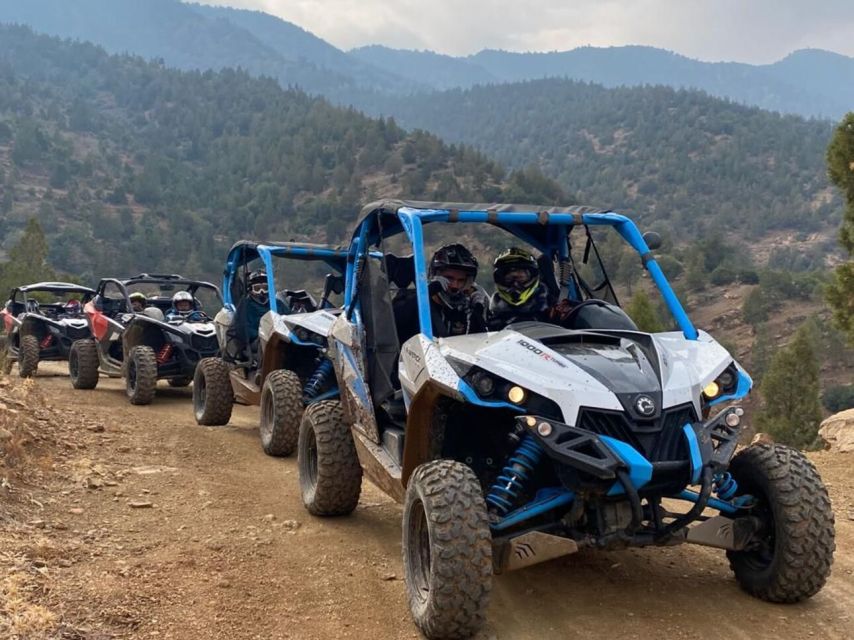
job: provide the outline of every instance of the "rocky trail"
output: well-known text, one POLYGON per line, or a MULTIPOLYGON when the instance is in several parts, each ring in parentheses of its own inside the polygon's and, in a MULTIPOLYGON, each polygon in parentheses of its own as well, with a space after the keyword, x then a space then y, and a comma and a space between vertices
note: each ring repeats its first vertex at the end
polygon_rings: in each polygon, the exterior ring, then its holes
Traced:
MULTIPOLYGON (((0 378, 0 615, 0 638, 52 638, 95 640, 111 638, 246 639, 419 638, 405 604, 400 555, 400 507, 365 481, 360 506, 351 518, 321 520, 307 515, 298 494, 296 460, 265 457, 257 436, 257 407, 237 407, 229 427, 199 428, 192 418, 190 390, 161 386, 151 407, 133 407, 124 398, 122 381, 103 378, 95 391, 73 391, 61 365, 44 365, 34 383, 0 378)), ((837 553, 832 576, 824 591, 808 602, 793 606, 769 605, 740 592, 721 552, 697 547, 633 550, 603 553, 587 552, 495 578, 488 626, 481 639, 634 638, 829 638, 854 638, 854 454, 810 453, 830 488, 837 520, 837 553)))

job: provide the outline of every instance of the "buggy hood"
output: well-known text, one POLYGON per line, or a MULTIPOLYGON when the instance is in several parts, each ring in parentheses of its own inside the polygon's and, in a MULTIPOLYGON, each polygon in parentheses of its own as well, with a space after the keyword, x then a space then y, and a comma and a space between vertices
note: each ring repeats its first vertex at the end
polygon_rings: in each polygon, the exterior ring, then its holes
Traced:
POLYGON ((687 340, 681 332, 651 334, 629 331, 571 331, 539 323, 526 323, 525 326, 511 327, 499 332, 444 338, 438 341, 439 352, 453 364, 475 367, 553 401, 560 407, 565 422, 573 425, 580 407, 634 412, 634 403, 641 394, 654 399, 656 412, 678 405, 693 404, 697 415, 701 414, 700 400, 702 389, 733 363, 733 357, 706 332, 701 332, 697 340, 687 340))

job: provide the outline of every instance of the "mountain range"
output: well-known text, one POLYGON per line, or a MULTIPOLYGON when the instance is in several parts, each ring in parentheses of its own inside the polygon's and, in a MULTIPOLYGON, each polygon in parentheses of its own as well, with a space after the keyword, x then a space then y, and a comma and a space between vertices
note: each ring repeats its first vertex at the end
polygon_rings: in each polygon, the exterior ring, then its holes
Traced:
POLYGON ((167 65, 185 69, 216 69, 239 66, 256 75, 272 76, 285 86, 296 86, 343 104, 359 105, 381 96, 514 82, 552 77, 592 82, 606 87, 656 85, 703 90, 711 95, 762 108, 809 117, 838 118, 854 105, 854 59, 824 50, 800 50, 771 65, 755 65, 733 62, 703 62, 657 48, 633 46, 601 48, 585 47, 563 52, 526 53, 486 50, 467 57, 454 57, 427 51, 397 50, 374 45, 345 52, 291 23, 261 12, 183 3, 176 0, 31 0, 0 3, 0 22, 27 24, 39 32, 95 42, 114 54, 126 52, 163 60, 167 65))

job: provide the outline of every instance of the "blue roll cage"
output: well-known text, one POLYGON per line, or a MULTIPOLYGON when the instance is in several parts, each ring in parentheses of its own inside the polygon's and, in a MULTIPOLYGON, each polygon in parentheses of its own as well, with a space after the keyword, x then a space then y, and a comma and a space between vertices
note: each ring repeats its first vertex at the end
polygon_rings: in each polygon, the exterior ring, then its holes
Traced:
MULTIPOLYGON (((237 268, 241 265, 255 259, 260 259, 264 265, 268 281, 268 291, 275 292, 275 285, 273 257, 287 258, 308 261, 323 261, 339 274, 344 274, 347 267, 349 252, 343 249, 336 249, 307 245, 290 244, 286 245, 238 243, 230 251, 227 258, 223 281, 223 299, 226 307, 234 311, 235 307, 231 292, 231 288, 237 268), (245 256, 248 250, 250 257, 245 256)), ((275 311, 275 296, 270 295, 268 302, 271 311, 275 311)))
POLYGON ((591 213, 549 213, 545 224, 555 230, 547 234, 547 241, 543 242, 527 231, 532 227, 545 225, 541 211, 528 211, 498 212, 485 209, 470 210, 422 209, 404 205, 396 210, 395 216, 399 224, 381 230, 377 222, 377 213, 367 216, 357 228, 350 249, 346 269, 346 281, 344 307, 348 317, 359 314, 358 297, 354 295, 356 284, 353 276, 358 262, 369 248, 383 239, 402 232, 406 234, 413 248, 414 268, 420 330, 425 337, 433 339, 428 289, 427 260, 424 250, 423 225, 436 222, 453 223, 486 223, 497 225, 546 254, 561 259, 569 259, 569 248, 565 238, 574 226, 612 226, 630 246, 637 251, 643 263, 661 294, 667 307, 686 339, 697 340, 698 333, 681 304, 634 222, 626 216, 613 212, 591 213))

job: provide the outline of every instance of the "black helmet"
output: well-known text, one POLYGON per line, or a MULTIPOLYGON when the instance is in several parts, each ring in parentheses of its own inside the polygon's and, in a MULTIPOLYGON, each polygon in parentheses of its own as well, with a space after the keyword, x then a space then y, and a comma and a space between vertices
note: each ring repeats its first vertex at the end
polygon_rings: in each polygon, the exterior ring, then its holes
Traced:
POLYGON ((520 306, 526 303, 535 293, 539 285, 539 266, 537 261, 531 253, 521 248, 513 247, 500 253, 494 263, 493 277, 500 297, 509 304, 513 306, 520 306))
POLYGON ((248 282, 249 294, 251 298, 261 304, 266 304, 269 299, 269 292, 267 274, 265 270, 257 270, 249 273, 248 282))
POLYGON ((450 244, 442 247, 435 252, 430 262, 429 269, 429 276, 434 277, 440 270, 448 268, 458 269, 470 275, 473 279, 476 277, 479 265, 477 260, 466 247, 460 244, 450 244))

